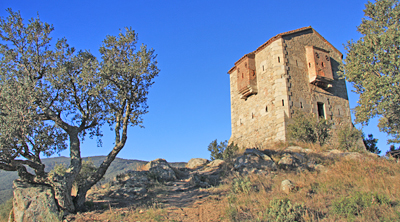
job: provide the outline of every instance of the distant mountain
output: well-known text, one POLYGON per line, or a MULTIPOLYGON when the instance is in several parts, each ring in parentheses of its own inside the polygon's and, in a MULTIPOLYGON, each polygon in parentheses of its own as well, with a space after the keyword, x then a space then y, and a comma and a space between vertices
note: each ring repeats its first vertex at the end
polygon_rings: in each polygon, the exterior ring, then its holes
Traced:
MULTIPOLYGON (((132 170, 136 170, 142 165, 147 164, 147 161, 135 160, 116 158, 111 164, 106 173, 104 177, 105 181, 100 181, 100 183, 108 181, 114 179, 116 175, 121 174, 127 171, 132 170)), ((0 204, 3 203, 12 197, 12 181, 19 178, 17 172, 12 172, 0 170, 0 204)), ((48 172, 52 170, 56 164, 64 164, 67 166, 69 165, 70 159, 66 157, 55 157, 51 158, 42 159, 42 161, 45 165, 45 171, 48 172)), ((84 161, 91 159, 96 166, 99 166, 105 158, 105 156, 95 156, 83 158, 84 161)), ((184 167, 186 163, 184 162, 177 162, 175 163, 170 163, 171 166, 178 167, 184 167)))

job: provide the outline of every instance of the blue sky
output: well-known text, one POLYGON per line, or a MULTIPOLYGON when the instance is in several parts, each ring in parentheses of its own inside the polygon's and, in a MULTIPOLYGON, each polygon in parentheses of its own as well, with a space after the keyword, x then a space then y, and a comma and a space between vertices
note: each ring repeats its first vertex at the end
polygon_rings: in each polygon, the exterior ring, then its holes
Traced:
MULTIPOLYGON (((361 35, 355 30, 361 21, 366 0, 308 1, 289 0, 285 1, 242 1, 228 0, 224 1, 210 0, 172 1, 161 0, 103 1, 66 0, 52 1, 7 0, 0 2, 0 16, 7 16, 5 9, 19 10, 26 20, 39 14, 42 21, 54 24, 53 39, 65 37, 71 45, 78 49, 86 49, 99 56, 98 50, 105 35, 117 35, 120 29, 131 26, 139 35, 139 42, 146 44, 155 50, 161 71, 150 91, 148 103, 150 112, 144 116, 144 128, 130 128, 128 142, 118 157, 130 159, 151 160, 164 157, 167 161, 186 161, 194 157, 209 158, 208 145, 212 140, 228 140, 231 134, 230 111, 229 78, 227 72, 243 54, 251 52, 276 34, 311 25, 318 32, 345 55, 344 44, 351 39, 358 39, 361 35)), ((112 149, 113 133, 104 127, 103 147, 96 147, 96 142, 88 139, 82 143, 82 156, 105 155, 112 149)), ((362 130, 367 134, 372 133, 379 141, 378 146, 384 154, 388 148, 386 134, 378 132, 377 121, 373 121, 362 130)), ((358 97, 351 90, 348 83, 350 106, 355 108, 358 97)), ((64 152, 60 155, 68 156, 68 152, 64 152)))

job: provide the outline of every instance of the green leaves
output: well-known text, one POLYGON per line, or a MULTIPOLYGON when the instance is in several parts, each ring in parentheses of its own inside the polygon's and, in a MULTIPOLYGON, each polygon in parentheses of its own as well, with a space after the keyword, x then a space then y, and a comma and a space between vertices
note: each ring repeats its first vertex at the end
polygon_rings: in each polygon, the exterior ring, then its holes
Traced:
POLYGON ((400 77, 399 73, 400 63, 400 6, 398 0, 379 0, 373 3, 369 2, 366 4, 365 17, 357 30, 363 35, 357 42, 349 41, 346 46, 347 54, 344 66, 344 75, 347 81, 352 82, 356 93, 361 96, 355 109, 356 123, 368 124, 369 120, 374 117, 380 117, 379 126, 380 130, 385 132, 394 137, 394 141, 400 142, 400 111, 400 77))

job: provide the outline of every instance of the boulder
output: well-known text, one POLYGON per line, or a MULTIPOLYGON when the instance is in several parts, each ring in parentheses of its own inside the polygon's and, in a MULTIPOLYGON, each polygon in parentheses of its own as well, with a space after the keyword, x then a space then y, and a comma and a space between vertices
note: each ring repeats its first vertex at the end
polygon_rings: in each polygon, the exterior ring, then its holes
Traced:
POLYGON ((165 159, 157 159, 152 161, 151 161, 145 165, 145 170, 148 170, 148 177, 152 179, 154 179, 161 182, 172 181, 176 180, 177 178, 176 174, 172 168, 165 159))
POLYGON ((295 188, 295 186, 290 180, 286 179, 287 180, 283 180, 281 183, 281 191, 282 191, 287 194, 288 194, 294 190, 295 188))
POLYGON ((298 168, 302 166, 302 159, 304 159, 305 158, 301 155, 296 153, 292 154, 290 154, 287 153, 279 160, 278 164, 281 168, 286 169, 293 169, 298 168))
POLYGON ((13 191, 14 195, 13 204, 13 213, 14 221, 20 222, 27 221, 61 221, 60 213, 58 209, 54 195, 50 186, 41 184, 32 184, 18 180, 13 181, 13 191))
POLYGON ((194 173, 190 175, 188 182, 191 187, 198 187, 205 188, 210 187, 210 184, 205 180, 207 180, 206 176, 201 175, 197 173, 194 173))
POLYGON ((236 158, 234 165, 234 170, 241 172, 250 173, 258 173, 272 170, 276 170, 276 165, 274 161, 267 155, 258 150, 252 149, 246 149, 246 150, 243 155, 236 158))
POLYGON ((205 165, 205 164, 209 163, 209 160, 202 158, 194 158, 190 159, 186 166, 187 168, 192 169, 196 169, 200 167, 205 165))

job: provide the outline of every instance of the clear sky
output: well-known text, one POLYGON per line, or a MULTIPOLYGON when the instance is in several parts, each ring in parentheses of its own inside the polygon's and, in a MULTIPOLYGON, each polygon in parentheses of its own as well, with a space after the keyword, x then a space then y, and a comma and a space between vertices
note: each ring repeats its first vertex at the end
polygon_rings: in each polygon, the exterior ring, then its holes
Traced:
MULTIPOLYGON (((40 15, 41 20, 53 24, 55 28, 53 39, 65 37, 72 46, 79 50, 89 50, 99 58, 98 50, 105 35, 117 35, 120 29, 131 26, 139 35, 139 42, 146 44, 155 50, 161 71, 150 91, 148 103, 150 112, 144 116, 144 128, 130 128, 128 142, 118 157, 130 159, 151 160, 158 158, 163 158, 170 162, 179 161, 187 161, 194 157, 209 158, 208 145, 212 140, 228 140, 231 134, 230 111, 229 78, 227 72, 240 57, 254 50, 276 34, 307 26, 311 26, 345 55, 344 44, 351 39, 357 39, 361 36, 356 30, 362 19, 365 0, 308 1, 292 0, 283 1, 253 0, 244 1, 226 0, 221 1, 215 0, 147 0, 115 1, 56 0, 47 1, 41 0, 2 0, 0 4, 0 17, 8 16, 5 10, 9 8, 21 12, 23 18, 27 19, 40 15)), ((112 149, 113 133, 106 126, 104 130, 103 147, 96 147, 96 142, 88 139, 82 143, 82 156, 105 155, 112 149)), ((378 147, 384 154, 388 149, 387 136, 379 131, 375 120, 362 130, 367 134, 371 133, 379 140, 378 147)), ((358 99, 348 84, 350 107, 355 107, 358 99)), ((68 152, 64 152, 60 155, 68 156, 68 152)))

